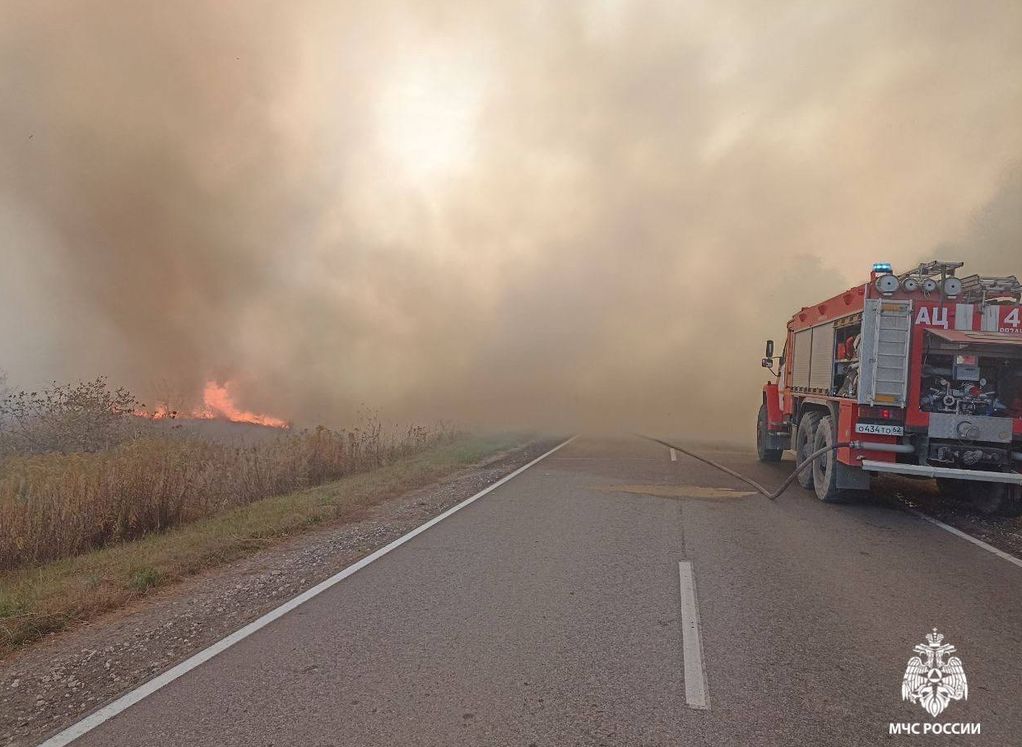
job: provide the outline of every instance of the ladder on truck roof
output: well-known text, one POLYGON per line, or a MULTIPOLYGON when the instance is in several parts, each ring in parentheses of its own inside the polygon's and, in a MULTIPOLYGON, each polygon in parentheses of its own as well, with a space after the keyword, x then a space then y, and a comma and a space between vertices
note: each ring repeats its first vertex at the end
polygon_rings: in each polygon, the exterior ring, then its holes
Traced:
MULTIPOLYGON (((1022 285, 1016 276, 983 276, 974 274, 961 277, 962 290, 953 300, 964 303, 986 303, 993 300, 1004 301, 1008 300, 1016 302, 1022 301, 1022 285)), ((963 267, 965 263, 960 261, 944 261, 936 260, 920 264, 911 270, 897 275, 903 281, 908 278, 913 278, 919 281, 929 277, 938 278, 940 282, 949 277, 955 277, 957 271, 963 267)))
POLYGON ((860 405, 886 405, 904 407, 907 402, 907 393, 911 324, 912 302, 903 300, 867 299, 864 305, 860 358, 861 366, 857 398, 860 405))
POLYGON ((960 261, 952 262, 936 260, 931 262, 922 263, 917 267, 909 271, 899 275, 900 280, 910 277, 922 278, 939 275, 943 278, 954 276, 956 271, 966 264, 960 261))
POLYGON ((1009 298, 1017 302, 1022 296, 1022 285, 1016 276, 990 277, 982 277, 978 275, 973 275, 962 278, 962 293, 957 300, 973 303, 985 303, 989 300, 1009 298))

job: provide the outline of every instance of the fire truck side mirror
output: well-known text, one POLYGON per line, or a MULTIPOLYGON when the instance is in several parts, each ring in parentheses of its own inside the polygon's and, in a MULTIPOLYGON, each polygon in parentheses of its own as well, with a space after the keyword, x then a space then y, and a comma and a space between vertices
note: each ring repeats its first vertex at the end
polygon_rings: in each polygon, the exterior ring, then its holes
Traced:
POLYGON ((765 358, 772 358, 774 353, 774 340, 767 340, 766 343, 765 354, 765 358))
POLYGON ((771 369, 773 364, 773 359, 769 357, 764 357, 761 361, 761 366, 764 368, 771 369))

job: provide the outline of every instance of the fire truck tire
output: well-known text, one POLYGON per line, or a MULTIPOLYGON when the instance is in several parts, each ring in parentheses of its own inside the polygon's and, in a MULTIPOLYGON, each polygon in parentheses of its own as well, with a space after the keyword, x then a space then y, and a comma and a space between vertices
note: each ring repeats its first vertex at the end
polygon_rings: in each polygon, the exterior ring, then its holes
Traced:
POLYGON ((997 516, 1016 517, 1022 515, 1022 487, 1000 483, 989 483, 975 482, 969 484, 968 496, 972 506, 978 512, 988 516, 997 516))
MULTIPOLYGON (((832 449, 816 459, 812 468, 814 488, 818 498, 823 502, 832 503, 846 502, 848 495, 847 491, 838 488, 837 477, 837 454, 832 449)), ((831 446, 836 442, 836 430, 831 416, 827 415, 820 419, 816 431, 811 452, 831 446)))
POLYGON ((760 462, 775 463, 781 461, 783 453, 782 449, 766 448, 767 438, 767 430, 768 418, 766 405, 764 403, 760 408, 757 420, 757 454, 760 462))
MULTIPOLYGON (((803 414, 799 422, 796 434, 795 452, 797 465, 803 463, 812 452, 818 425, 822 417, 822 413, 811 411, 803 414)), ((799 473, 797 480, 799 485, 806 489, 813 489, 814 483, 814 468, 808 468, 799 473)))
POLYGON ((974 510, 984 515, 991 516, 999 513, 1003 502, 1005 485, 997 483, 971 482, 968 485, 968 498, 974 510))
POLYGON ((1001 516, 1007 516, 1014 519, 1022 515, 1022 485, 1006 485, 1005 497, 1005 501, 1001 506, 1001 516))
POLYGON ((1016 485, 1006 486, 1005 499, 1000 509, 1001 515, 1012 518, 1022 516, 1022 486, 1016 485))
POLYGON ((936 481, 939 495, 943 498, 953 500, 960 500, 967 496, 967 485, 964 481, 944 478, 937 478, 936 481))

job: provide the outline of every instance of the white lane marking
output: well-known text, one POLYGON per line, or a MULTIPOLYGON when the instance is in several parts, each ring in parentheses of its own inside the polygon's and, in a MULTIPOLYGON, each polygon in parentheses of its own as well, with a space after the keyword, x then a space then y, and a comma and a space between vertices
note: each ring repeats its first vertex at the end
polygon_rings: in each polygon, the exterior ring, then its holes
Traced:
POLYGON ((691 708, 709 710, 710 706, 705 674, 693 569, 691 562, 679 562, 680 588, 684 667, 686 701, 691 708))
POLYGON ((677 461, 677 453, 675 449, 673 448, 669 448, 670 458, 670 459, 673 463, 677 461))
POLYGON ((80 737, 234 645, 306 602, 460 510, 504 484, 573 441, 578 436, 574 436, 465 500, 313 587, 231 634, 121 697, 42 743, 39 747, 61 747, 80 737))
POLYGON ((908 509, 911 513, 997 556, 1019 567, 1022 567, 1022 560, 966 533, 956 528, 942 522, 915 509, 908 509))

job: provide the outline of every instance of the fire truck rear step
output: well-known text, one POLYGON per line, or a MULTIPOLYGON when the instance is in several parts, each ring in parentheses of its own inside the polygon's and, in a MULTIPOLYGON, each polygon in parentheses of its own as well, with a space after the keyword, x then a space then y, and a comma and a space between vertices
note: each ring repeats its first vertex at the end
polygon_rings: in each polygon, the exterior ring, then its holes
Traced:
POLYGON ((926 465, 915 465, 863 460, 862 467, 865 471, 899 474, 911 476, 949 479, 969 481, 994 482, 1022 485, 1022 474, 1018 473, 958 469, 937 467, 926 465))

